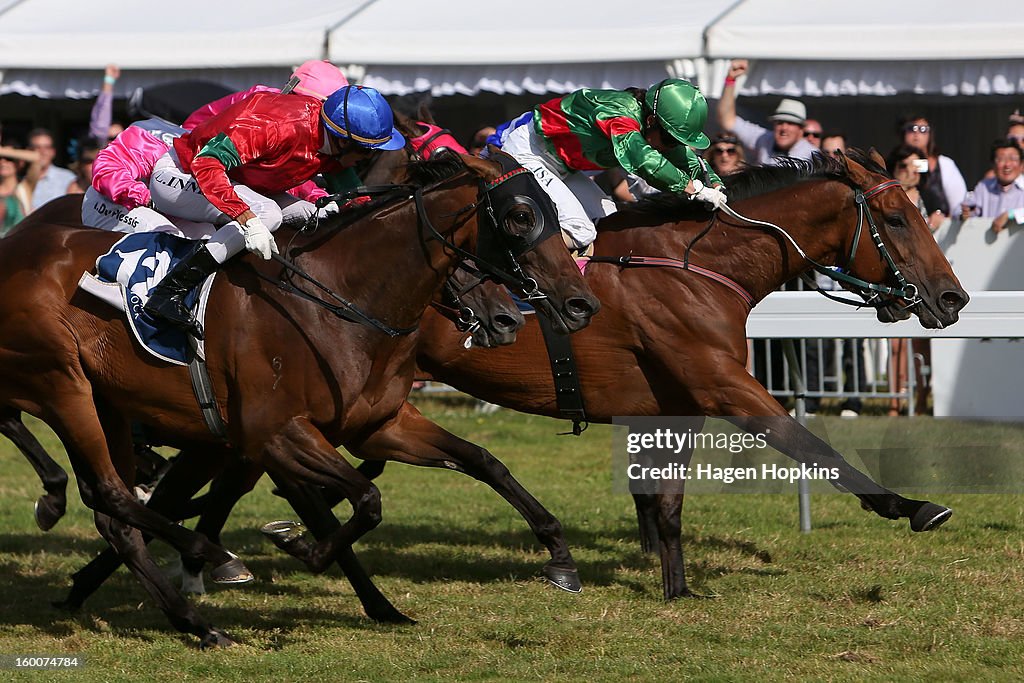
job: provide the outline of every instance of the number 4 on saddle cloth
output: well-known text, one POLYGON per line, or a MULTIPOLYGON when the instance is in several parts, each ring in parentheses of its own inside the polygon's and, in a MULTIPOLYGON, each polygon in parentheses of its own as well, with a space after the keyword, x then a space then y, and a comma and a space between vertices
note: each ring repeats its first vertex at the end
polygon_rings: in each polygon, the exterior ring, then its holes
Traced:
MULTIPOLYGON (((167 362, 180 365, 188 365, 193 355, 189 335, 179 328, 151 317, 142 310, 151 291, 174 266, 194 249, 195 242, 172 234, 153 232, 128 234, 112 246, 108 252, 96 260, 96 275, 84 272, 78 284, 81 288, 125 312, 131 329, 138 342, 152 355, 167 362)), ((199 287, 188 294, 184 302, 195 314, 200 323, 204 322, 206 303, 213 280, 212 275, 199 287)), ((205 357, 201 340, 194 351, 201 358, 205 357)))

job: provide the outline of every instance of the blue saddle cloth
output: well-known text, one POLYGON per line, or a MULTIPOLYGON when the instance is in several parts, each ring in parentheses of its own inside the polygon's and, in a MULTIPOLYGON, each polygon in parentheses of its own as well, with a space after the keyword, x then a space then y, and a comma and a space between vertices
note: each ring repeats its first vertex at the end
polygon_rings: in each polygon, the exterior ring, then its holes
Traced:
MULTIPOLYGON (((194 249, 196 242, 170 234, 157 232, 129 234, 114 244, 108 252, 97 259, 97 277, 102 281, 120 284, 124 298, 124 307, 130 326, 139 342, 153 355, 166 361, 178 364, 187 364, 193 355, 188 336, 183 330, 146 314, 143 309, 153 288, 174 266, 194 249)), ((190 292, 185 301, 190 310, 195 308, 201 286, 190 292)))

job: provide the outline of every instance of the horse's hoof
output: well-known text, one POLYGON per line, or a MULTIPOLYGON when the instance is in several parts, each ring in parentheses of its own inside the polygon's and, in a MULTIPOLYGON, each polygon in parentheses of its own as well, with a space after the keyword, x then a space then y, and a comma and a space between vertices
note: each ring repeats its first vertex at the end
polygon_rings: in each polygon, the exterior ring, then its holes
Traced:
POLYGON ((208 649, 229 647, 237 643, 227 634, 219 629, 213 628, 201 639, 200 648, 204 650, 208 649))
POLYGON ((261 532, 270 539, 280 548, 286 550, 297 542, 303 539, 305 533, 305 529, 302 523, 294 521, 284 520, 280 520, 266 524, 261 528, 261 532))
POLYGON ((952 515, 953 511, 949 508, 929 502, 925 502, 920 508, 911 520, 911 527, 913 531, 918 532, 929 531, 938 527, 948 520, 952 515))
POLYGON ((253 580, 254 576, 237 556, 232 555, 232 559, 214 569, 210 573, 210 577, 215 583, 224 584, 242 584, 247 583, 253 580))
POLYGON ((545 565, 543 572, 545 579, 558 588, 571 593, 579 593, 583 590, 576 569, 566 569, 549 565, 545 565))
POLYGON ((376 609, 367 611, 367 616, 375 622, 384 624, 407 625, 415 625, 417 622, 402 613, 389 604, 387 608, 376 609))
POLYGON ((49 495, 43 495, 35 502, 34 511, 35 520, 39 528, 43 531, 48 531, 53 528, 62 517, 65 509, 63 505, 57 505, 49 495))

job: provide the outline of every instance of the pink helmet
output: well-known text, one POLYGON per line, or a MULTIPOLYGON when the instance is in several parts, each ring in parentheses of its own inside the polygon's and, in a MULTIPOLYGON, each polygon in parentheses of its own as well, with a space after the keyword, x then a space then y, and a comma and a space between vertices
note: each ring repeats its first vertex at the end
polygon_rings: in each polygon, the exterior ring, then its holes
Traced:
POLYGON ((299 79, 299 83, 293 88, 292 92, 318 98, 322 101, 341 88, 348 85, 348 81, 336 66, 325 60, 310 60, 297 67, 291 77, 299 79))

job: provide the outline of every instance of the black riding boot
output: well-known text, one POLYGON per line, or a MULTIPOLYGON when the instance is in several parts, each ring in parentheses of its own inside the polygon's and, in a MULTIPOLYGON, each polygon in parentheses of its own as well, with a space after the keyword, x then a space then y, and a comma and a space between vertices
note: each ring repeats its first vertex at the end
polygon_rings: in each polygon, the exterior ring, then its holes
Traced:
POLYGON ((189 292, 199 285, 220 266, 204 244, 199 244, 190 254, 175 265, 153 290, 144 308, 150 316, 163 319, 185 330, 200 341, 204 338, 202 326, 193 316, 186 306, 184 301, 189 292))

